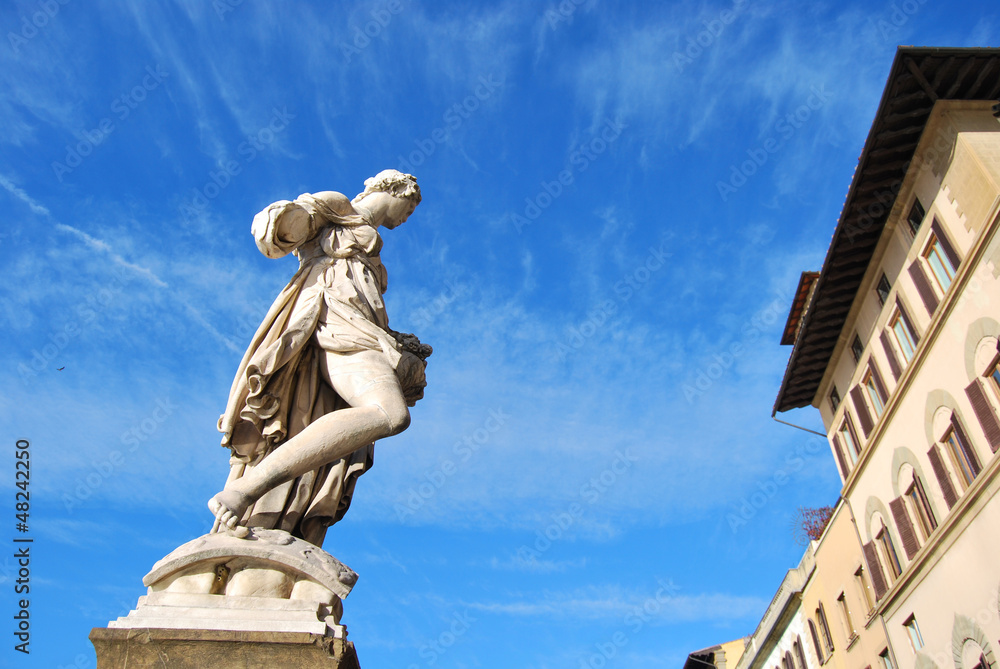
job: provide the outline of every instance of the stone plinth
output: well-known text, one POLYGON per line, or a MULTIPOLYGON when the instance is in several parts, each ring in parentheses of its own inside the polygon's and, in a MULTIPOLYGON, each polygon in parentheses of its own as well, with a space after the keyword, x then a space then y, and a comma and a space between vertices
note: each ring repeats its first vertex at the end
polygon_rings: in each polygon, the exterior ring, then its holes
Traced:
POLYGON ((156 564, 143 580, 148 589, 131 613, 109 623, 107 628, 94 628, 90 637, 97 651, 99 669, 184 668, 230 668, 319 667, 357 669, 356 653, 340 620, 343 611, 342 598, 349 594, 358 577, 351 569, 321 549, 283 531, 253 528, 240 537, 230 533, 211 533, 180 546, 156 564))
POLYGON ((94 628, 89 636, 97 652, 97 669, 142 669, 146 668, 177 669, 272 669, 288 667, 299 669, 360 669, 353 644, 345 640, 322 635, 297 632, 260 632, 186 629, 94 628))

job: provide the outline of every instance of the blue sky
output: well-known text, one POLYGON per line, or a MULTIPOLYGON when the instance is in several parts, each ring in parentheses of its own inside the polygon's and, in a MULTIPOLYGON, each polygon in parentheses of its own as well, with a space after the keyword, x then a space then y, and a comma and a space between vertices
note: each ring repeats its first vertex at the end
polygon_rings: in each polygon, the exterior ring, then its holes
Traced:
MULTIPOLYGON (((0 487, 7 519, 5 556, 14 554, 14 441, 31 443, 31 655, 15 653, 9 630, 0 653, 4 666, 93 668, 88 632, 134 607, 144 573, 163 555, 211 527, 205 501, 223 485, 229 467, 215 427, 244 346, 271 301, 295 270, 295 259, 267 260, 248 234, 253 215, 272 201, 323 190, 360 191, 364 179, 389 166, 418 176, 424 201, 404 227, 384 233, 390 323, 434 346, 426 391, 406 432, 376 445, 376 466, 360 480, 350 513, 327 534, 325 547, 362 576, 345 605, 345 621, 364 667, 678 667, 689 651, 751 633, 785 572, 803 551, 795 509, 835 503, 840 483, 825 441, 771 421, 770 414, 790 350, 777 344, 800 271, 820 267, 898 44, 996 47, 998 22, 993 3, 967 2, 557 2, 80 2, 7 2, 0 11, 0 203, 7 217, 0 230, 1 413, 6 417, 0 487)), ((0 560, 0 618, 15 613, 13 560, 0 560)), ((818 429, 818 414, 808 409, 783 418, 818 429)))

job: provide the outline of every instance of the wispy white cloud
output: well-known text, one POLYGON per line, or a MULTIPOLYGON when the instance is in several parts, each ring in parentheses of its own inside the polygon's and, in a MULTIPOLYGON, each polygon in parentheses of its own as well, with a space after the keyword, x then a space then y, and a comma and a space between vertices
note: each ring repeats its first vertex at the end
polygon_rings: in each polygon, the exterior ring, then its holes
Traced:
POLYGON ((168 284, 162 280, 152 271, 145 267, 129 262, 116 252, 110 244, 73 227, 58 222, 56 229, 72 234, 82 240, 87 246, 95 251, 108 255, 113 262, 141 276, 160 288, 167 288, 168 284))
POLYGON ((48 209, 31 197, 21 188, 15 185, 11 180, 0 174, 0 185, 12 195, 19 200, 27 204, 34 213, 48 217, 50 213, 48 209))

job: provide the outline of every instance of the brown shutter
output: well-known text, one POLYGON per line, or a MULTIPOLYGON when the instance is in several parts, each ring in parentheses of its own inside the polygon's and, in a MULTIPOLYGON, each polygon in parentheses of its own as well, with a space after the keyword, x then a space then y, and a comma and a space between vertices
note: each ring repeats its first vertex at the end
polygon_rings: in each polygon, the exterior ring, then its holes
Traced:
POLYGON ((890 503, 890 508, 893 515, 908 559, 912 560, 913 556, 918 552, 919 546, 912 523, 907 511, 902 497, 894 498, 890 503))
POLYGON ((1000 422, 995 411, 986 396, 978 379, 974 380, 965 390, 968 397, 992 451, 996 453, 1000 444, 1000 422))
POLYGON ((883 382, 882 378, 875 361, 873 357, 869 361, 869 365, 876 387, 882 398, 883 404, 884 405, 888 403, 889 396, 886 387, 883 382))
POLYGON ((880 336, 880 340, 888 360, 891 372, 895 381, 898 381, 901 375, 901 368, 899 362, 891 345, 886 331, 883 331, 880 336))
POLYGON ((937 478, 947 505, 949 510, 952 508, 957 501, 957 497, 936 445, 932 445, 928 453, 931 464, 937 478))
POLYGON ((834 450, 844 478, 846 480, 850 472, 843 450, 843 447, 838 436, 835 435, 833 439, 834 445, 834 450))
POLYGON ((876 595, 876 600, 881 599, 888 589, 884 577, 873 541, 863 545, 863 552, 876 595))
POLYGON ((858 418, 866 439, 870 433, 873 426, 873 422, 867 406, 864 400, 863 392, 860 386, 856 386, 849 391, 853 400, 858 418))
MULTIPOLYGON (((919 334, 916 329, 914 321, 910 317, 905 307, 897 296, 896 305, 899 310, 901 315, 913 337, 914 348, 919 344, 920 338, 919 334)), ((998 348, 1000 348, 1000 340, 998 340, 998 348)))
POLYGON ((973 472, 974 479, 981 471, 977 456, 971 442, 964 430, 957 414, 953 410, 951 421, 954 428, 969 459, 973 472))
POLYGON ((914 283, 928 313, 933 316, 938 304, 938 299, 923 271, 919 264, 919 261, 914 261, 908 268, 908 272, 914 283))
POLYGON ((952 265, 957 270, 959 268, 961 260, 944 232, 935 216, 932 221, 932 230, 939 241, 945 253, 952 265))

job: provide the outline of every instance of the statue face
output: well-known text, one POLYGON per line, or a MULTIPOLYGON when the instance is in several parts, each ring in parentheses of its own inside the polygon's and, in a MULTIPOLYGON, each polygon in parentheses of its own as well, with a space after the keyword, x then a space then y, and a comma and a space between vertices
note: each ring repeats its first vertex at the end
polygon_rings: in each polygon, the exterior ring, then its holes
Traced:
POLYGON ((406 221, 416 208, 417 203, 411 199, 398 197, 386 194, 388 200, 385 218, 383 225, 391 230, 406 221))

